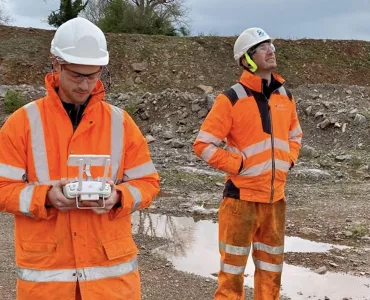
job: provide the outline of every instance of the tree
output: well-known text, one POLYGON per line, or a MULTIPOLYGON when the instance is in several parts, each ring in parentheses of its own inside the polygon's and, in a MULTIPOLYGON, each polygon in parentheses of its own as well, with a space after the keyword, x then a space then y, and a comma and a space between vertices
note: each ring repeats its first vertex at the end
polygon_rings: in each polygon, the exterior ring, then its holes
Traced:
MULTIPOLYGON (((183 4, 183 0, 105 0, 101 7, 104 7, 104 11, 100 10, 100 20, 96 23, 100 26, 103 31, 110 32, 137 33, 159 35, 189 35, 189 30, 185 18, 187 10, 183 4)), ((99 11, 98 9, 94 11, 99 11)))
POLYGON ((5 11, 4 4, 5 1, 4 0, 0 0, 0 25, 4 25, 9 24, 12 20, 9 14, 5 11))
POLYGON ((67 21, 74 18, 78 16, 80 12, 84 10, 88 4, 89 4, 90 0, 86 0, 85 3, 81 0, 61 0, 60 5, 60 9, 56 11, 51 12, 51 13, 48 17, 48 24, 55 27, 59 27, 60 26, 67 21))
POLYGON ((89 20, 95 24, 99 24, 97 23, 104 17, 106 9, 111 0, 90 0, 88 4, 85 8, 81 13, 80 15, 84 17, 89 20))

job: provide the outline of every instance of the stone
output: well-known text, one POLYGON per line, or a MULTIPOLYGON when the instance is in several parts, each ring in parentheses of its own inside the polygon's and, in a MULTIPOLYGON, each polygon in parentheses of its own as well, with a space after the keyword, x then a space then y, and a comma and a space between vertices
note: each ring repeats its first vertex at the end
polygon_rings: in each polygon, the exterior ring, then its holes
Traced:
POLYGON ((326 273, 327 273, 328 269, 327 271, 327 267, 323 266, 315 270, 316 273, 322 275, 326 273))
POLYGON ((354 123, 356 126, 366 123, 366 117, 361 114, 356 114, 355 116, 354 123))
POLYGON ((324 121, 318 124, 318 125, 321 129, 325 129, 327 127, 331 124, 331 121, 329 119, 325 119, 324 121))
POLYGON ((213 87, 211 86, 201 85, 196 86, 205 93, 208 94, 208 93, 212 93, 213 91, 213 87))
POLYGON ((198 111, 198 117, 202 119, 203 118, 207 116, 208 112, 208 110, 206 109, 202 109, 198 111))
POLYGON ((146 135, 146 138, 145 136, 147 143, 155 142, 153 141, 157 140, 151 135, 146 135))
POLYGON ((131 65, 132 69, 136 72, 141 72, 145 70, 146 68, 147 70, 148 64, 145 62, 141 62, 143 63, 134 63, 131 65))

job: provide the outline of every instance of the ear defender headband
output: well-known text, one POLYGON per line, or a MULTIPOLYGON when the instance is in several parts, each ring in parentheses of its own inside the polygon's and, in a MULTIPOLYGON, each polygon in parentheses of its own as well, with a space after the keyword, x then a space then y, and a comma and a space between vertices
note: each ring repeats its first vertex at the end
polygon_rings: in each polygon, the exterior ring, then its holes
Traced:
POLYGON ((249 70, 254 73, 257 69, 258 68, 254 61, 253 61, 248 53, 245 53, 244 55, 246 60, 251 67, 249 70))

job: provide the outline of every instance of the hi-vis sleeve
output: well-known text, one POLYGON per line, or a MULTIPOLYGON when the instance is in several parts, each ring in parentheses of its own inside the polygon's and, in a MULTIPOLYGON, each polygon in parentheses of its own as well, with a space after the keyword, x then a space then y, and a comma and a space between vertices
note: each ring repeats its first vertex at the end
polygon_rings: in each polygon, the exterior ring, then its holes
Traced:
POLYGON ((294 99, 293 98, 293 103, 294 107, 292 111, 291 124, 290 123, 289 136, 289 140, 290 156, 293 164, 295 164, 298 158, 299 152, 302 144, 302 140, 303 134, 299 121, 296 106, 294 99))
POLYGON ((237 175, 241 166, 243 158, 242 158, 241 154, 226 151, 220 147, 221 143, 228 134, 231 128, 232 122, 232 106, 229 99, 225 95, 221 94, 216 99, 214 105, 201 126, 199 133, 193 145, 193 149, 196 155, 213 167, 233 175, 237 175))
POLYGON ((110 216, 112 218, 122 217, 135 211, 150 206, 153 199, 159 191, 159 177, 151 158, 148 145, 145 138, 138 127, 126 111, 123 112, 124 120, 124 131, 123 154, 123 164, 119 170, 123 172, 123 177, 120 181, 121 183, 115 186, 122 194, 121 207, 111 211, 110 216))
POLYGON ((45 208, 45 202, 47 193, 51 185, 47 184, 41 184, 35 183, 29 184, 24 181, 27 173, 26 134, 28 123, 24 108, 21 108, 8 119, 0 130, 0 211, 10 213, 17 215, 23 215, 37 219, 47 219, 51 217, 52 211, 45 208))

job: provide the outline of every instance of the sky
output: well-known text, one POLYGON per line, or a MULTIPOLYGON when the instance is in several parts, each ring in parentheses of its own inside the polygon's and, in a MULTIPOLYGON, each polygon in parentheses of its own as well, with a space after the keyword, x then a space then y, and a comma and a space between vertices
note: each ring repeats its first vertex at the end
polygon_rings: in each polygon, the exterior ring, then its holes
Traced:
MULTIPOLYGON (((261 27, 271 36, 275 38, 296 39, 303 38, 326 39, 350 39, 370 41, 370 0, 258 0, 183 0, 185 5, 188 9, 188 20, 191 30, 191 35, 207 35, 234 36, 239 34, 248 27, 261 27)), ((52 10, 58 9, 60 0, 5 0, 5 9, 12 17, 14 21, 11 25, 25 27, 50 28, 45 20, 52 10)))

